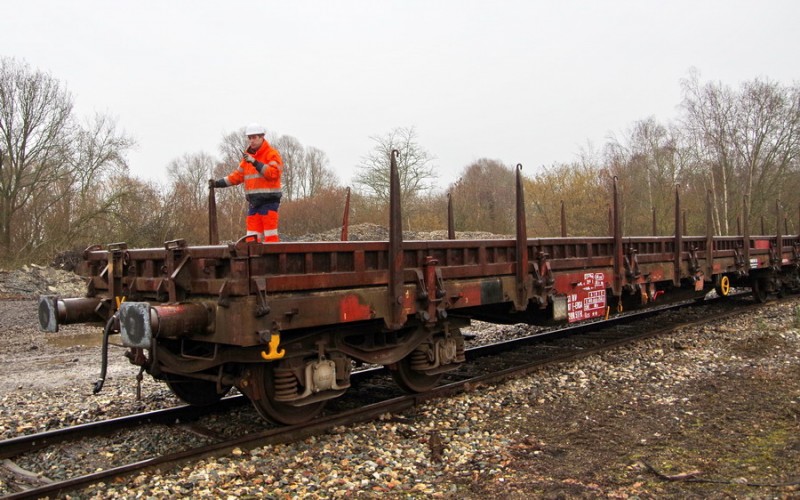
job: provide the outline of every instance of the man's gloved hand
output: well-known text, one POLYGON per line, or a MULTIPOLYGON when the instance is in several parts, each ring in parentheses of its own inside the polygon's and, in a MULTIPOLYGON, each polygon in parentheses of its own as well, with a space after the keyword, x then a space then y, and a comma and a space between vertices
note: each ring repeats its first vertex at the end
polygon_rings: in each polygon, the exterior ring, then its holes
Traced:
POLYGON ((254 164, 255 160, 256 161, 254 157, 251 155, 247 153, 245 153, 243 157, 243 160, 249 163, 254 164))
POLYGON ((216 181, 213 179, 209 179, 208 182, 208 188, 211 189, 215 187, 215 185, 216 181))

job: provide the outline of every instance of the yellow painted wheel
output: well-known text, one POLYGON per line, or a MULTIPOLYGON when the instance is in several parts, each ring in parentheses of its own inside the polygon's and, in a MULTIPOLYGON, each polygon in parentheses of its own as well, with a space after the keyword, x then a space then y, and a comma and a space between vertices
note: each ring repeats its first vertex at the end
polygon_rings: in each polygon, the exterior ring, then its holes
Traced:
POLYGON ((719 296, 724 297, 728 296, 730 292, 730 281, 728 276, 723 276, 718 280, 718 284, 715 287, 715 291, 719 296))

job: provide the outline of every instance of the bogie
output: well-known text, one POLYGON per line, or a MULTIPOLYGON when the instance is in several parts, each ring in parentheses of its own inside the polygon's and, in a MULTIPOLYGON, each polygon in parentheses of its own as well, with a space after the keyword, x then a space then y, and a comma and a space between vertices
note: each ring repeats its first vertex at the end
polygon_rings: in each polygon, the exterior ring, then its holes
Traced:
POLYGON ((276 366, 272 363, 261 363, 247 369, 239 389, 247 395, 260 415, 267 420, 281 424, 292 425, 307 422, 319 414, 325 408, 326 400, 319 400, 301 405, 295 405, 283 402, 277 401, 277 394, 286 389, 285 384, 286 382, 279 373, 276 377, 276 366))
POLYGON ((459 329, 453 329, 437 335, 433 335, 415 348, 412 352, 397 362, 389 365, 393 379, 403 390, 413 393, 425 392, 436 386, 444 373, 455 369, 465 361, 464 344, 464 339, 459 329))

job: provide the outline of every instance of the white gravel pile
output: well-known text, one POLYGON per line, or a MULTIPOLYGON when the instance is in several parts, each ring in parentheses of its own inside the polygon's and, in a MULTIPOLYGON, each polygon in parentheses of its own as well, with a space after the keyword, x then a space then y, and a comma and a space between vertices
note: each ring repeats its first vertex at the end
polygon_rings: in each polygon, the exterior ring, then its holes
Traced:
POLYGON ((30 264, 14 270, 6 270, 0 269, 0 298, 36 298, 40 295, 58 294, 67 297, 83 297, 86 290, 86 280, 71 272, 34 264, 30 264))

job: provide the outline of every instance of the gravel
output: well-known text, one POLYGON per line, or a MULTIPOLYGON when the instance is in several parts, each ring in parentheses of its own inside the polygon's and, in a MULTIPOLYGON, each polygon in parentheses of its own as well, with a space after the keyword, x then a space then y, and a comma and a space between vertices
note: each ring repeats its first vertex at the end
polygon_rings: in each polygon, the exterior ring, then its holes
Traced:
MULTIPOLYGON (((753 313, 712 325, 686 327, 673 334, 549 368, 535 374, 445 400, 429 402, 401 415, 384 415, 372 422, 345 427, 297 443, 234 451, 226 456, 199 461, 175 470, 149 472, 119 483, 99 485, 74 495, 70 498, 266 498, 430 497, 435 498, 593 498, 712 497, 784 498, 800 496, 798 484, 800 465, 800 298, 770 303, 753 313), (667 474, 694 473, 710 482, 662 481, 649 467, 667 474)), ((90 387, 99 369, 99 346, 56 346, 54 337, 83 339, 92 329, 69 326, 57 335, 37 332, 34 300, 0 300, 0 360, 3 364, 0 434, 2 438, 168 405, 175 401, 165 386, 145 378, 141 403, 132 398, 137 370, 113 350, 107 387, 95 397, 90 387)), ((524 325, 506 327, 477 323, 470 333, 486 338, 528 331, 524 325)), ((86 451, 106 445, 105 453, 116 453, 113 444, 91 442, 86 451)), ((129 437, 147 446, 148 437, 133 433, 129 437)))
MULTIPOLYGON (((363 223, 348 227, 348 241, 389 241, 389 231, 386 227, 370 223, 363 223)), ((341 236, 341 229, 337 228, 325 232, 294 237, 287 235, 281 235, 282 241, 338 241, 341 236)), ((447 231, 443 230, 418 232, 414 231, 403 231, 403 241, 420 240, 438 240, 447 239, 447 231)), ((499 235, 488 232, 471 231, 463 232, 458 230, 455 234, 456 239, 466 240, 477 239, 508 239, 514 237, 510 235, 499 235)))

